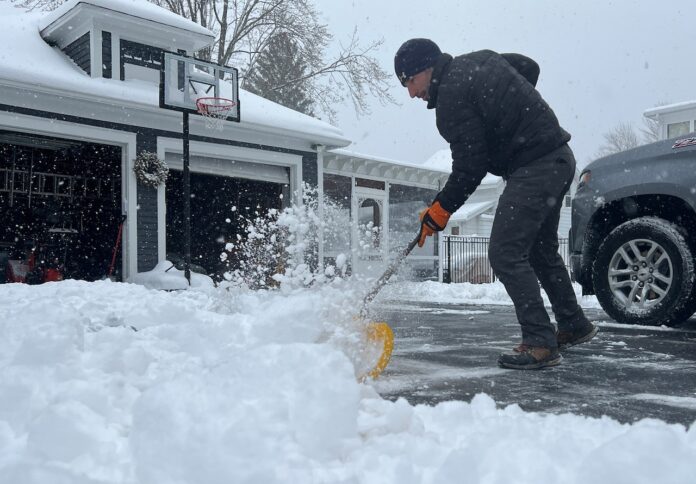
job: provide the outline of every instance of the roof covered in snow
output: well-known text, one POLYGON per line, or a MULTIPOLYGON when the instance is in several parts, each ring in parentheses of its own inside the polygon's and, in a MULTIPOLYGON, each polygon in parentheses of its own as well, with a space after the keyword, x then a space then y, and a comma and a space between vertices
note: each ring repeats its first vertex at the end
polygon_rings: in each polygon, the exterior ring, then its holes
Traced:
POLYGON ((664 114, 693 109, 696 109, 696 100, 692 100, 690 101, 685 101, 651 108, 644 111, 644 117, 652 118, 664 114))
MULTIPOLYGON (((425 167, 450 173, 452 166, 452 158, 450 149, 443 149, 436 152, 422 164, 425 167)), ((498 184, 502 179, 498 176, 488 173, 481 182, 481 185, 493 185, 498 184)))
POLYGON ((455 221, 468 221, 483 213, 497 204, 497 199, 495 200, 490 200, 479 202, 467 202, 461 207, 451 216, 450 220, 455 221))
POLYGON ((428 186, 439 189, 447 181, 448 173, 438 169, 421 165, 406 163, 395 160, 359 153, 345 149, 335 149, 324 153, 324 169, 329 171, 342 172, 348 174, 355 174, 360 176, 381 178, 399 182, 409 182, 428 186))
MULTIPOLYGON (((67 8, 63 7, 47 15, 43 12, 26 12, 5 2, 0 2, 0 44, 13 47, 3 49, 0 59, 0 85, 16 87, 76 101, 72 104, 74 110, 80 101, 90 101, 113 106, 117 109, 134 108, 155 112, 159 115, 178 115, 173 111, 164 111, 159 108, 159 86, 145 81, 121 81, 117 79, 91 78, 58 49, 47 44, 40 35, 40 28, 67 8)), ((347 146, 350 142, 340 129, 325 122, 284 107, 240 89, 241 123, 234 123, 237 132, 270 133, 315 144, 337 147, 347 146)), ((192 28, 189 21, 144 1, 124 0, 89 0, 93 4, 127 7, 134 12, 164 21, 192 28)), ((11 99, 0 99, 1 104, 17 105, 21 101, 15 96, 11 99)), ((68 5, 76 3, 72 0, 68 5)))
POLYGON ((38 23, 39 29, 43 30, 69 13, 81 6, 90 5, 122 14, 125 14, 195 33, 210 36, 215 36, 210 30, 194 22, 157 5, 144 0, 68 0, 55 10, 43 16, 38 23))

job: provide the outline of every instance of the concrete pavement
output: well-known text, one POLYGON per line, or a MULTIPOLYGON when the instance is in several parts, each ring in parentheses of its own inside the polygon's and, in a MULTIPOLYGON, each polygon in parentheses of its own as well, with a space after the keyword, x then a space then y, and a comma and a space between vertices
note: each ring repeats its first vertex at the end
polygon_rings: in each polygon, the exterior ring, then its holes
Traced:
POLYGON ((668 422, 689 425, 696 421, 696 318, 674 328, 627 326, 613 322, 601 310, 587 310, 586 314, 600 326, 600 333, 591 342, 563 351, 564 361, 558 367, 534 371, 505 370, 497 366, 496 359, 501 352, 509 350, 522 339, 513 306, 482 306, 423 304, 386 301, 374 307, 374 318, 389 322, 395 334, 395 350, 389 368, 374 385, 381 395, 392 399, 403 397, 413 404, 433 404, 449 400, 469 400, 477 393, 487 393, 501 405, 518 404, 526 411, 558 413, 568 412, 595 417, 607 415, 622 422, 631 422, 644 418, 657 418, 668 422))

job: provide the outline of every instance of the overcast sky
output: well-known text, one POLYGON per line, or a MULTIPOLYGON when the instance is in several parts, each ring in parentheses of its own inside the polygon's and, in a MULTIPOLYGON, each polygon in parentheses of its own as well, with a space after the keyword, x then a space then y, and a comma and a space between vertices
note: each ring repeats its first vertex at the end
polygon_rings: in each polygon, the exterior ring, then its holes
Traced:
MULTIPOLYGON (((540 64, 541 74, 537 87, 555 112, 564 128, 573 136, 571 143, 580 165, 586 164, 603 142, 603 134, 621 122, 629 122, 642 129, 642 111, 656 105, 696 99, 696 2, 637 0, 429 0, 316 0, 316 5, 337 40, 347 40, 356 25, 363 43, 383 37, 385 41, 377 57, 388 72, 393 73, 393 55, 403 41, 413 37, 427 37, 437 42, 443 51, 455 55, 481 49, 491 49, 501 52, 517 52, 530 56, 540 64)), ((372 101, 372 114, 358 119, 349 105, 340 111, 339 126, 354 143, 349 149, 363 153, 419 164, 447 145, 438 134, 434 121, 434 112, 426 109, 423 101, 411 99, 393 77, 393 95, 402 104, 383 107, 372 101)))

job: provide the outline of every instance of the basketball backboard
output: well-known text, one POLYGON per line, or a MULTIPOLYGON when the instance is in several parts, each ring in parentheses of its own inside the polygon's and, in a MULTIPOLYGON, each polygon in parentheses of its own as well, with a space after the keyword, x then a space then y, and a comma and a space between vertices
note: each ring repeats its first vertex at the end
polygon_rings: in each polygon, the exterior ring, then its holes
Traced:
POLYGON ((228 112, 226 120, 239 121, 240 117, 240 108, 238 96, 238 73, 237 69, 216 64, 192 58, 184 55, 165 52, 163 66, 160 78, 160 107, 175 110, 198 114, 199 110, 196 104, 197 99, 206 97, 223 98, 234 101, 235 107, 228 112))

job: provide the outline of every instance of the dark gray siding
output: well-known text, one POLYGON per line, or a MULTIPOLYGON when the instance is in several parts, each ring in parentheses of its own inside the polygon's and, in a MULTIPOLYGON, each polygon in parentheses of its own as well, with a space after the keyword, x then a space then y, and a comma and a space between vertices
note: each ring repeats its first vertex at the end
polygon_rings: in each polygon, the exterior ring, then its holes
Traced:
POLYGON ((318 168, 317 155, 313 153, 311 154, 305 153, 302 158, 302 177, 304 182, 313 187, 318 187, 318 168))
POLYGON ((137 201, 138 205, 137 216, 138 252, 138 272, 150 271, 157 263, 158 244, 157 229, 157 189, 139 184, 137 190, 137 201))
POLYGON ((63 52, 72 59, 75 63, 77 65, 88 74, 91 75, 90 37, 90 32, 88 32, 63 49, 63 52))
MULTIPOLYGON (((158 219, 157 200, 157 189, 138 183, 137 190, 137 203, 138 207, 137 214, 138 254, 138 272, 150 271, 157 264, 158 256, 158 244, 157 223, 158 219)), ((137 149, 138 153, 144 151, 157 152, 156 138, 140 131, 137 135, 137 149)))
MULTIPOLYGON (((315 188, 318 187, 318 159, 316 153, 304 153, 302 157, 302 181, 308 185, 315 188)), ((315 244, 309 252, 306 262, 313 270, 316 270, 318 266, 318 246, 315 244)))
POLYGON ((111 43, 112 39, 111 34, 112 33, 104 31, 102 34, 102 76, 105 78, 112 78, 113 67, 112 58, 112 47, 111 43))
MULTIPOLYGON (((138 271, 146 271, 151 269, 156 265, 158 248, 157 243, 157 217, 156 190, 142 185, 138 185, 137 203, 139 208, 136 215, 137 219, 138 247, 137 246, 138 271)), ((135 132, 137 137, 137 151, 157 151, 156 141, 158 136, 164 136, 174 138, 182 138, 182 132, 173 132, 151 128, 145 128, 47 111, 43 111, 12 105, 0 103, 0 111, 10 112, 86 125, 118 130, 128 132, 135 132)), ((209 142, 218 144, 300 155, 303 159, 303 180, 313 186, 317 185, 318 178, 317 159, 316 153, 285 149, 264 145, 211 138, 200 136, 191 136, 191 141, 209 142)))

